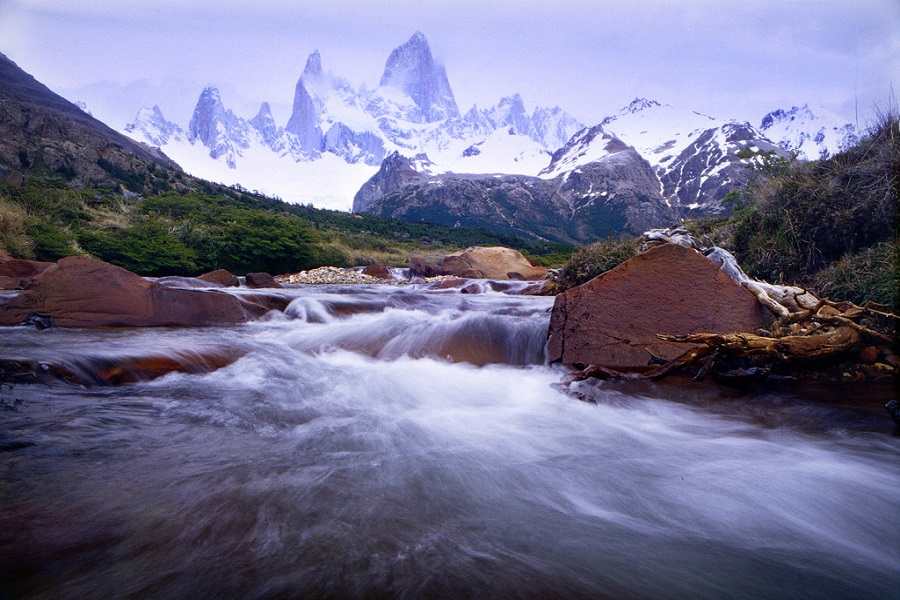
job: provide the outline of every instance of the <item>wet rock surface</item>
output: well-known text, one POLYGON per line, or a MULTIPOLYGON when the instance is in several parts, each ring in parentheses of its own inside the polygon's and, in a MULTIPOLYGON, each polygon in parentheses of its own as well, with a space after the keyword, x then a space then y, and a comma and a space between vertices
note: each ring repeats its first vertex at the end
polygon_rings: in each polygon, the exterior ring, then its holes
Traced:
POLYGON ((237 276, 225 269, 218 269, 201 275, 197 278, 208 283, 212 283, 226 287, 236 287, 240 285, 240 282, 237 276))
POLYGON ((0 289, 7 290, 22 288, 26 287, 36 276, 54 264, 50 262, 34 261, 22 259, 5 259, 0 258, 0 289))
POLYGON ((203 326, 239 323, 262 316, 267 310, 259 305, 219 291, 171 288, 148 280, 122 268, 97 260, 84 257, 67 257, 38 275, 25 291, 0 307, 0 325, 18 325, 35 313, 49 315, 56 326, 67 327, 192 326, 203 326))
POLYGON ((259 289, 262 288, 280 288, 281 285, 271 274, 262 272, 257 272, 253 273, 247 273, 245 279, 247 287, 259 289))
POLYGON ((581 286, 572 288, 557 296, 551 316, 548 345, 548 360, 569 365, 592 365, 627 370, 645 370, 654 358, 670 360, 684 353, 691 346, 659 340, 656 334, 681 335, 700 332, 721 333, 755 331, 771 323, 772 318, 750 293, 735 283, 711 261, 695 250, 672 244, 666 244, 649 250, 581 286))

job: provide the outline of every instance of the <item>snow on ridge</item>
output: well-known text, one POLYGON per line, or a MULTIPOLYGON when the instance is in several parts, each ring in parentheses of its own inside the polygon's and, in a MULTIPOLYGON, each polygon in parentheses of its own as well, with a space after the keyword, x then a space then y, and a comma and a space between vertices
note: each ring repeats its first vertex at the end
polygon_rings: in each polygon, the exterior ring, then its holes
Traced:
POLYGON ((760 124, 760 130, 769 138, 785 149, 796 154, 801 159, 812 160, 835 154, 849 148, 859 141, 858 133, 854 126, 839 116, 819 106, 814 113, 807 103, 802 106, 793 106, 790 110, 779 109, 771 112, 764 116, 760 124))

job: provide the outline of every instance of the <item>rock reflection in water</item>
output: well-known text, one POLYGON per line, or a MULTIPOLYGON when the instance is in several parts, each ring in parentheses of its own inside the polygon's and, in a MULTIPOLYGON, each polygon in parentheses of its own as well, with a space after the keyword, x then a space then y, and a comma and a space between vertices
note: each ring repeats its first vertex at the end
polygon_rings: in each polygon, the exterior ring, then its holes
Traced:
POLYGON ((0 597, 418 597, 886 598, 900 586, 900 501, 897 439, 865 427, 847 427, 813 404, 804 407, 804 420, 760 421, 736 409, 755 400, 751 394, 731 399, 685 387, 600 385, 587 390, 597 404, 582 403, 556 389, 562 372, 544 365, 541 351, 551 299, 440 291, 335 288, 287 290, 293 301, 285 316, 231 328, 200 330, 70 331, 3 329, 3 353, 46 361, 224 350, 238 358, 211 373, 174 373, 132 385, 82 388, 65 383, 0 390, 0 462, 0 597), (808 427, 809 412, 823 411, 822 427, 808 427))

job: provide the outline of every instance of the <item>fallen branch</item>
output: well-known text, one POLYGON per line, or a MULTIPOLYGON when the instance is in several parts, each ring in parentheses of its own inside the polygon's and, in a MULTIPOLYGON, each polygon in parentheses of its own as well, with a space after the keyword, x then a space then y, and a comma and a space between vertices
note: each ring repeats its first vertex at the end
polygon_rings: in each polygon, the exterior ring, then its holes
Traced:
MULTIPOLYGON (((783 362, 820 359, 851 351, 857 348, 862 338, 861 334, 854 328, 843 326, 826 333, 813 336, 788 336, 773 338, 746 333, 728 334, 711 334, 705 333, 676 336, 658 335, 661 340, 677 343, 692 343, 703 344, 708 347, 717 349, 726 355, 745 357, 771 357, 783 362)), ((684 356, 697 349, 691 349, 684 356)), ((682 357, 670 362, 679 361, 682 357)))

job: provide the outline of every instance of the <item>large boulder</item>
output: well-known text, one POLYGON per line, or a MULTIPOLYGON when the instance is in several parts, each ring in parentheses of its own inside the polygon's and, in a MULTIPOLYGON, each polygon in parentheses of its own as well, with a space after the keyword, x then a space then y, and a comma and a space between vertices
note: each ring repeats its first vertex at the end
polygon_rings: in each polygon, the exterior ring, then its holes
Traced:
POLYGON ((772 317, 749 292, 740 286, 702 254, 693 249, 672 244, 666 244, 651 249, 580 286, 572 288, 557 296, 552 310, 547 349, 548 360, 578 367, 593 365, 622 370, 645 370, 653 357, 671 360, 689 349, 691 345, 666 342, 657 338, 657 334, 678 335, 694 333, 721 333, 752 332, 771 323, 772 317))
POLYGON ((539 280, 545 278, 548 270, 541 266, 533 266, 529 260, 518 251, 503 247, 470 247, 461 253, 447 256, 443 259, 442 270, 447 274, 459 277, 470 278, 533 280, 539 280))
POLYGON ((55 325, 65 327, 200 326, 240 323, 262 316, 267 311, 265 307, 216 290, 204 290, 171 288, 148 280, 122 268, 97 260, 78 256, 64 258, 35 277, 26 290, 0 307, 0 326, 17 325, 35 313, 49 315, 55 325))

